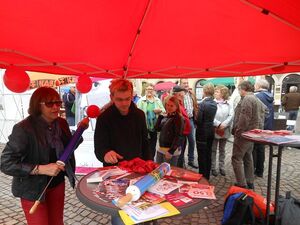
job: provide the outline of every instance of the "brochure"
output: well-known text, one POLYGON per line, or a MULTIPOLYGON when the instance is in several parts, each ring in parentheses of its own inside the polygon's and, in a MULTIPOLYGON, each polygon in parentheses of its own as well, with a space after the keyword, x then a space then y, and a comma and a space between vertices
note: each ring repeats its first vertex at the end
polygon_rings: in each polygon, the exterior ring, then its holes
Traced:
POLYGON ((94 173, 86 179, 87 183, 93 183, 102 182, 108 178, 112 176, 117 176, 122 175, 127 173, 127 171, 125 170, 123 170, 117 167, 113 168, 105 170, 100 170, 94 173))
POLYGON ((88 167, 76 166, 75 174, 78 175, 85 175, 90 173, 98 169, 99 168, 92 167, 88 167))
POLYGON ((181 187, 180 186, 179 192, 181 193, 185 193, 192 198, 213 199, 216 199, 216 197, 214 193, 214 186, 207 185, 203 184, 186 184, 181 187))
POLYGON ((171 203, 172 205, 177 206, 175 207, 181 206, 193 201, 193 199, 186 194, 184 193, 175 193, 173 194, 169 194, 165 195, 167 201, 171 203))
POLYGON ((149 188, 148 191, 153 193, 160 194, 164 194, 162 195, 168 194, 175 190, 183 185, 183 184, 171 182, 167 180, 163 179, 162 179, 154 185, 149 188))

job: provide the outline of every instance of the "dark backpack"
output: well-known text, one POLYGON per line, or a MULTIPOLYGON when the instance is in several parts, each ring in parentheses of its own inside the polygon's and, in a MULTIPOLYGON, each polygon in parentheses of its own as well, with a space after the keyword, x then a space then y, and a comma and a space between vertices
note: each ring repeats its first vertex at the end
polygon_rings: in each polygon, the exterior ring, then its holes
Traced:
POLYGON ((253 198, 244 193, 240 192, 228 196, 225 202, 224 207, 224 214, 222 220, 222 225, 241 225, 248 224, 255 225, 256 223, 255 216, 253 211, 253 207, 254 203, 253 198))

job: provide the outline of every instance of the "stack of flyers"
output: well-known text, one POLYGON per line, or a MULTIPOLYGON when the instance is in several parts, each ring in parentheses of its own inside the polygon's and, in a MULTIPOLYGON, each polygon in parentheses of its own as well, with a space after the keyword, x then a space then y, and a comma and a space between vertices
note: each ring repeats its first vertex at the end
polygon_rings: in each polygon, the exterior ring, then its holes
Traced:
POLYGON ((169 194, 165 195, 167 201, 171 203, 173 205, 177 207, 178 207, 193 201, 192 198, 190 198, 187 194, 183 193, 175 193, 173 194, 169 194))
POLYGON ((148 191, 154 193, 161 195, 163 195, 168 194, 182 186, 183 184, 171 182, 167 180, 163 179, 162 178, 159 182, 149 188, 148 191))
POLYGON ((216 199, 216 197, 214 193, 214 186, 207 185, 203 184, 186 184, 181 187, 180 186, 179 192, 181 193, 185 193, 189 196, 193 198, 211 199, 216 199))
POLYGON ((158 204, 166 200, 164 196, 158 195, 147 191, 141 196, 141 200, 146 201, 144 202, 149 202, 153 204, 158 204))
POLYGON ((129 184, 129 179, 125 178, 122 178, 117 180, 113 179, 109 179, 104 181, 105 182, 100 182, 98 186, 93 191, 94 196, 105 202, 109 202, 116 198, 118 198, 125 195, 125 192, 129 184))
POLYGON ((126 170, 123 170, 117 167, 113 168, 109 168, 105 169, 105 168, 106 167, 102 168, 96 172, 92 174, 86 179, 87 181, 87 183, 97 183, 102 182, 108 178, 110 177, 123 175, 128 173, 127 172, 126 170))

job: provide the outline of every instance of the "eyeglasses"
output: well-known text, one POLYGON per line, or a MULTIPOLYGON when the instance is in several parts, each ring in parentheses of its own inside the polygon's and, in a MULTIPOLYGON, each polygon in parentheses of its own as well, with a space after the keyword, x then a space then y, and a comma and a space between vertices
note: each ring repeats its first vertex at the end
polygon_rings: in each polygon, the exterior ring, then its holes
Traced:
POLYGON ((51 101, 49 102, 41 102, 40 104, 44 105, 49 108, 52 108, 55 104, 58 108, 59 107, 62 105, 62 101, 51 101))
POLYGON ((155 89, 153 89, 149 88, 151 89, 147 88, 146 91, 153 91, 155 89))

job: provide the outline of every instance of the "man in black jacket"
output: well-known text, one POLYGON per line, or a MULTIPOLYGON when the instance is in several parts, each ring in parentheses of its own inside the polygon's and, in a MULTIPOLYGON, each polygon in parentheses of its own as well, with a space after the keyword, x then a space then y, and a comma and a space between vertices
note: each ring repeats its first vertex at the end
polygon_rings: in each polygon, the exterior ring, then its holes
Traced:
MULTIPOLYGON (((136 157, 139 157, 145 160, 151 159, 151 153, 148 142, 148 134, 146 124, 145 116, 144 112, 136 107, 132 100, 133 94, 133 86, 131 82, 125 79, 116 79, 111 81, 110 90, 111 103, 107 108, 97 119, 94 137, 94 149, 96 157, 101 161, 102 161, 104 166, 116 164, 121 160, 130 160, 136 157)), ((119 216, 112 216, 111 224, 116 225, 123 224, 123 223, 119 216)))
MULTIPOLYGON (((273 107, 274 98, 272 93, 268 91, 269 85, 268 81, 264 79, 257 79, 255 83, 255 95, 265 106, 267 110, 267 113, 265 113, 264 124, 263 129, 266 130, 273 130, 274 112, 274 105, 273 107)), ((254 169, 254 174, 259 177, 263 177, 264 168, 265 154, 265 146, 261 144, 255 143, 254 146, 252 154, 253 155, 254 169)))
POLYGON ((121 160, 130 160, 136 157, 139 157, 145 160, 151 159, 151 153, 149 147, 147 135, 147 130, 144 112, 136 107, 132 100, 133 90, 133 86, 130 81, 123 79, 116 79, 111 82, 110 88, 110 95, 112 103, 97 119, 94 137, 94 148, 96 157, 106 166, 118 163, 121 160))
POLYGON ((214 93, 214 88, 213 84, 209 83, 203 86, 203 99, 199 105, 199 112, 196 121, 195 121, 197 126, 196 131, 196 140, 198 157, 199 173, 203 175, 208 181, 210 177, 211 168, 211 164, 212 146, 214 138, 214 129, 213 122, 216 114, 217 108, 217 103, 215 102, 213 97, 214 93))

